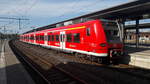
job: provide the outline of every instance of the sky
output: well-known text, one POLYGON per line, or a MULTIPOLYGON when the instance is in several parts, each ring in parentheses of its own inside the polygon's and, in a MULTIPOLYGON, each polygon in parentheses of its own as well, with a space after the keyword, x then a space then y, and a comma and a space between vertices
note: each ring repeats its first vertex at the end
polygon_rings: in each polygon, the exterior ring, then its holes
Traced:
POLYGON ((6 32, 11 32, 15 33, 17 32, 22 33, 31 30, 31 29, 40 27, 48 25, 54 23, 72 18, 86 14, 104 9, 105 9, 118 5, 129 2, 134 1, 132 0, 0 0, 0 17, 19 18, 26 19, 30 19, 28 20, 21 20, 21 29, 18 28, 18 20, 6 19, 0 19, 0 31, 2 32, 4 26, 4 24, 8 31, 6 32))

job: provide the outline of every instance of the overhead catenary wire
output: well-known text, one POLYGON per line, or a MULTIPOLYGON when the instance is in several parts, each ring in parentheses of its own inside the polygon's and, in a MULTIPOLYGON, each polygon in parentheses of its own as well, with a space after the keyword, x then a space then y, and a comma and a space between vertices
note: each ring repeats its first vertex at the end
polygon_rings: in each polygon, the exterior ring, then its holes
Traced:
MULTIPOLYGON (((6 10, 6 15, 10 15, 11 13, 15 13, 19 15, 21 15, 21 13, 19 13, 20 11, 18 13, 17 9, 21 7, 17 7, 24 4, 24 2, 22 3, 23 0, 19 0, 18 2, 15 2, 15 5, 12 5, 10 4, 11 8, 7 11, 6 10), (17 4, 18 4, 18 5, 17 6, 17 4)), ((11 3, 11 1, 7 2, 10 3, 11 3)), ((26 1, 27 0, 25 0, 25 1, 26 1)), ((7 6, 7 5, 6 4, 6 6, 7 6)), ((9 9, 9 6, 8 7, 9 9)))
POLYGON ((34 0, 30 6, 26 8, 28 9, 25 10, 25 15, 27 15, 30 10, 36 5, 39 0, 34 0))
MULTIPOLYGON (((10 11, 8 11, 6 13, 9 13, 5 15, 9 15, 7 16, 8 17, 8 20, 10 19, 15 19, 15 18, 9 18, 9 17, 12 17, 12 15, 10 15, 11 13, 16 13, 16 15, 22 16, 22 17, 25 16, 23 14, 25 14, 25 13, 22 14, 22 13, 19 13, 23 11, 20 11, 22 9, 22 7, 18 7, 18 6, 21 6, 27 4, 27 2, 26 2, 27 0, 21 0, 21 1, 17 2, 17 4, 19 4, 17 7, 15 4, 13 8, 12 7, 10 11), (8 17, 8 16, 10 16, 8 17)), ((31 9, 34 5, 36 3, 37 0, 34 0, 35 1, 34 4, 32 4, 33 5, 25 9, 28 10, 28 8, 30 8, 31 9)), ((10 22, 8 21, 9 23, 3 24, 5 26, 11 24, 12 22, 10 22)), ((16 20, 21 20, 21 18, 16 18, 16 20)), ((7 18, 4 17, 6 20, 7 18)), ((27 12, 27 11, 26 11, 27 12)), ((14 22, 14 21, 13 22, 14 22)))
MULTIPOLYGON (((19 24, 19 30, 22 25, 20 25, 21 23, 20 19, 21 21, 22 18, 10 18, 13 16, 14 17, 15 13, 18 17, 19 16, 23 17, 34 7, 38 0, 32 0, 32 2, 29 0, 28 1, 27 3, 27 0, 21 0, 17 2, 16 3, 16 4, 11 6, 10 4, 10 7, 12 7, 8 9, 12 9, 7 11, 6 11, 5 15, 9 15, 3 18, 8 20, 12 19, 20 21, 19 22, 20 23, 16 25, 18 26, 19 24), (12 14, 13 12, 13 15, 10 15, 12 14), (24 10, 26 11, 21 11, 24 10)), ((15 22, 16 21, 10 21, 12 22, 8 21, 5 25, 4 22, 1 27, 10 25, 11 24, 15 22)), ((7 2, 10 3, 12 2, 7 2)), ((27 23, 26 25, 28 25, 27 23)))

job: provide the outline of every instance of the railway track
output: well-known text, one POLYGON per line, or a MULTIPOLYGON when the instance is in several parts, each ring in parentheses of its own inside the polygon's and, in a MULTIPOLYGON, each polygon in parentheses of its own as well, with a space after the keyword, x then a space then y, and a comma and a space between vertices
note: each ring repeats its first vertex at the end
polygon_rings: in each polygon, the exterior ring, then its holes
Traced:
MULTIPOLYGON (((77 79, 82 80, 83 83, 96 84, 100 84, 98 83, 105 84, 120 84, 120 82, 123 84, 129 83, 130 84, 136 83, 137 84, 142 84, 140 83, 148 84, 150 83, 149 78, 150 80, 150 74, 149 76, 150 70, 147 70, 132 66, 121 64, 123 65, 111 65, 107 66, 86 60, 83 58, 78 58, 73 55, 64 53, 53 53, 55 52, 54 50, 50 50, 42 48, 38 46, 31 45, 24 43, 16 41, 17 42, 14 42, 18 48, 23 49, 20 51, 25 51, 23 52, 27 54, 30 56, 26 56, 31 58, 29 59, 33 59, 33 57, 35 57, 37 61, 38 60, 41 59, 45 61, 46 63, 53 62, 53 66, 55 66, 60 69, 64 71, 65 72, 72 73, 72 77, 76 77, 74 78, 77 79), (36 57, 39 56, 38 58, 36 57), (34 56, 33 55, 34 53, 34 56)), ((42 66, 46 70, 48 70, 47 66, 45 66, 49 64, 41 65, 42 63, 38 64, 42 66)))
POLYGON ((37 74, 35 75, 39 77, 40 78, 37 78, 41 80, 40 81, 39 83, 39 80, 37 82, 37 79, 35 79, 35 80, 37 84, 41 84, 41 83, 44 84, 89 84, 75 77, 69 73, 65 71, 64 70, 59 68, 55 66, 51 63, 48 63, 42 59, 37 58, 33 55, 29 53, 26 52, 27 54, 32 56, 33 57, 32 59, 28 58, 29 57, 26 57, 24 53, 20 53, 20 50, 15 47, 11 41, 10 43, 11 47, 13 50, 16 55, 17 53, 17 57, 18 55, 20 60, 21 58, 21 61, 26 65, 24 66, 31 67, 27 69, 33 69, 29 71, 33 71, 31 72, 35 71, 33 72, 37 74), (39 65, 37 65, 37 64, 33 62, 33 59, 35 60, 36 59, 41 60, 38 62, 41 62, 41 64, 48 65, 51 69, 47 71, 46 72, 39 67, 39 65))

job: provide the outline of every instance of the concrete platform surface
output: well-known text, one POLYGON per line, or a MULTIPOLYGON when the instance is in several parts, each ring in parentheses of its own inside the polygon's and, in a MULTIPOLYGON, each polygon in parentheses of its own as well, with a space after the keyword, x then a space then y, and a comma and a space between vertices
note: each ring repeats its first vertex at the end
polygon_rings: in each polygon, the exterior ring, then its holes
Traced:
MULTIPOLYGON (((130 66, 131 65, 132 65, 144 68, 150 69, 150 48, 146 47, 141 47, 139 48, 128 46, 125 48, 126 56, 127 54, 129 58, 128 58, 130 66)), ((128 60, 126 59, 125 59, 126 61, 128 60)))
POLYGON ((1 58, 3 57, 4 59, 4 63, 3 67, 0 67, 0 72, 1 70, 0 74, 4 74, 2 75, 0 75, 1 78, 0 83, 1 84, 35 84, 34 82, 28 73, 17 58, 16 57, 10 48, 8 44, 8 41, 5 41, 2 47, 1 58), (5 47, 4 49, 2 48, 5 47), (4 55, 3 53, 4 51, 4 55))

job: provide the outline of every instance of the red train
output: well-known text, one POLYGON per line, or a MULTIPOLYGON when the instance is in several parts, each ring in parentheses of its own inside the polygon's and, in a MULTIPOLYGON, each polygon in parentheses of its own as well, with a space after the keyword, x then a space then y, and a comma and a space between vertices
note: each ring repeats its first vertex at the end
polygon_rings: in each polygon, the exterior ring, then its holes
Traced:
POLYGON ((76 53, 81 54, 86 56, 90 56, 97 59, 101 59, 102 61, 103 62, 110 61, 110 57, 112 61, 112 59, 116 59, 120 58, 121 55, 122 57, 123 49, 123 44, 120 39, 119 29, 117 23, 113 21, 103 20, 93 20, 89 21, 82 23, 70 25, 57 28, 53 28, 39 31, 37 31, 20 35, 20 41, 21 41, 37 45, 40 45, 48 48, 52 48, 55 49, 72 53, 76 53))

